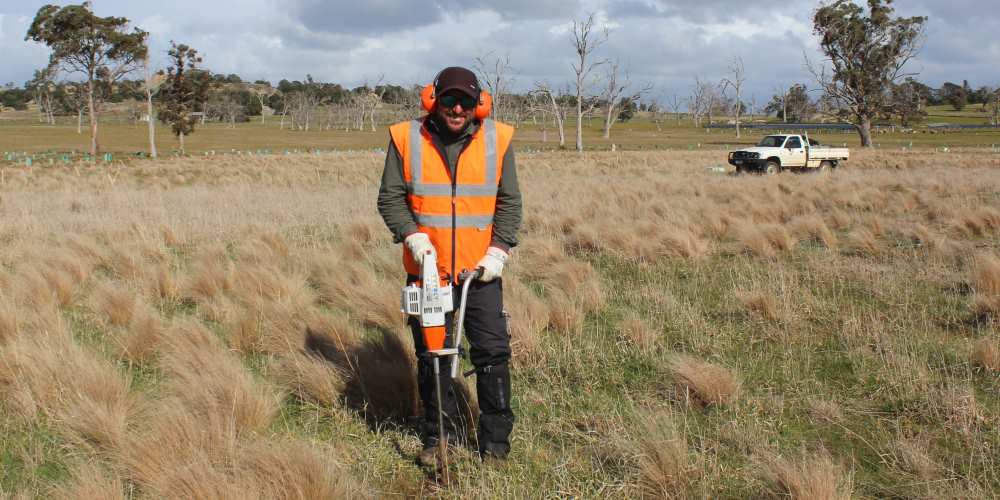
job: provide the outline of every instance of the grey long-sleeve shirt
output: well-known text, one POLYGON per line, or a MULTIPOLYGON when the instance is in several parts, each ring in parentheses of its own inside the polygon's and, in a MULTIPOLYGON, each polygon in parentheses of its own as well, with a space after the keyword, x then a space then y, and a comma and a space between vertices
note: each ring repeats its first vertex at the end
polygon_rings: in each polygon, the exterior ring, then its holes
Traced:
MULTIPOLYGON (((392 232, 396 243, 402 242, 407 236, 418 231, 413 215, 407 203, 407 188, 403 172, 403 161, 398 150, 390 138, 387 152, 380 190, 378 196, 378 210, 388 228, 392 232)), ((513 147, 508 147, 502 161, 501 177, 499 183, 491 244, 507 251, 518 244, 517 238, 522 218, 522 201, 519 189, 513 147)), ((479 127, 479 122, 472 123, 462 134, 456 135, 447 133, 447 129, 441 130, 432 119, 427 121, 427 128, 434 142, 445 154, 445 159, 453 179, 459 156, 466 144, 479 127)))

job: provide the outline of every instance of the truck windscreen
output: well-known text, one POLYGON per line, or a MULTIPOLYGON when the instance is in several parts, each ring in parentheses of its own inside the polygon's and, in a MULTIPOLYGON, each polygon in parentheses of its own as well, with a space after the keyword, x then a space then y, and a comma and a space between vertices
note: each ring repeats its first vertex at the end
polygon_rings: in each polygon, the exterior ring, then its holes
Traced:
POLYGON ((786 136, 766 136, 756 145, 759 147, 780 147, 785 143, 786 136))

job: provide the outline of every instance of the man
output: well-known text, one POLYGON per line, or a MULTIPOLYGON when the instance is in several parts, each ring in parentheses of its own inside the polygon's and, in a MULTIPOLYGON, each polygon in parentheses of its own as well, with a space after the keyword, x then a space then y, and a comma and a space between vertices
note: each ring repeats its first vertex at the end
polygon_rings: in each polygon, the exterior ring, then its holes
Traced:
MULTIPOLYGON (((503 306, 501 273, 510 251, 517 243, 522 207, 511 140, 513 128, 487 118, 489 96, 482 91, 474 73, 465 68, 449 67, 439 73, 432 89, 425 90, 426 117, 392 126, 378 202, 379 211, 397 243, 403 242, 403 259, 408 283, 417 281, 421 262, 428 253, 436 253, 440 275, 457 285, 460 272, 482 268, 482 276, 471 285, 467 303, 464 330, 471 345, 470 354, 477 376, 477 391, 480 410, 478 441, 482 459, 505 459, 510 449, 509 437, 515 420, 510 405, 510 341, 503 306)), ((424 448, 418 460, 425 465, 435 464, 438 442, 437 405, 431 358, 427 356, 421 329, 414 317, 410 321, 418 362, 418 385, 425 413, 422 427, 424 448)), ((446 434, 454 433, 458 410, 451 378, 450 358, 443 358, 440 372, 446 434)), ((446 342, 451 346, 451 317, 449 313, 446 342)), ((457 311, 461 293, 454 293, 457 311)))

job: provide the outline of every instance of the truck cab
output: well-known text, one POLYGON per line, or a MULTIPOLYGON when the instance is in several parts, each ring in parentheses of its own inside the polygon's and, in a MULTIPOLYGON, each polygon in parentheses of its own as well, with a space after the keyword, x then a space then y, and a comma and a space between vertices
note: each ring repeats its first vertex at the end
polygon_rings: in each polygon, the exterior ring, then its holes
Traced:
POLYGON ((850 151, 846 148, 834 148, 822 145, 818 141, 811 139, 806 135, 792 134, 788 135, 770 135, 765 137, 754 147, 742 149, 729 153, 729 163, 735 167, 737 173, 750 172, 777 174, 784 170, 813 171, 823 171, 836 168, 840 162, 848 160, 850 151))

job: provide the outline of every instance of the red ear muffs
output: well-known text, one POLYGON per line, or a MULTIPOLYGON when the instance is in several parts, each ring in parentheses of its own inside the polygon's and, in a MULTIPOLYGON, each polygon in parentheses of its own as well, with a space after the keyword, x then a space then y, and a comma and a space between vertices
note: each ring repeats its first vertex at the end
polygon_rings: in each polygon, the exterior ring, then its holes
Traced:
POLYGON ((430 84, 425 86, 421 92, 421 104, 423 109, 429 113, 433 113, 436 107, 435 90, 434 84, 430 84))
POLYGON ((479 102, 475 110, 475 119, 482 120, 486 118, 490 115, 492 108, 492 97, 487 90, 482 90, 480 93, 479 102))
MULTIPOLYGON (((485 89, 480 92, 479 102, 475 109, 474 115, 476 119, 481 120, 485 119, 490 115, 492 108, 492 96, 485 89)), ((433 113, 436 108, 435 86, 430 84, 425 86, 421 92, 421 105, 424 110, 429 113, 433 113)))

